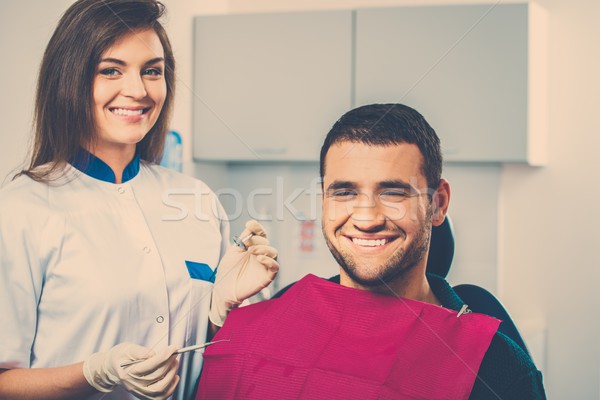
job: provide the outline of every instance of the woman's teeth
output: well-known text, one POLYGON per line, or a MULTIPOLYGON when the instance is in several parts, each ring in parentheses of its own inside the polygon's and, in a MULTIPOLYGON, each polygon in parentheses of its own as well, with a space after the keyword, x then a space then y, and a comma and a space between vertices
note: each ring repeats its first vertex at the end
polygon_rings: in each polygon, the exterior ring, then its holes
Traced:
POLYGON ((356 238, 352 238, 353 243, 357 245, 364 246, 371 246, 369 247, 381 246, 385 245, 387 241, 386 239, 372 240, 360 239, 356 238))
POLYGON ((111 112, 117 115, 128 116, 134 116, 143 114, 144 110, 142 109, 136 110, 120 109, 116 108, 118 109, 111 109, 111 112))

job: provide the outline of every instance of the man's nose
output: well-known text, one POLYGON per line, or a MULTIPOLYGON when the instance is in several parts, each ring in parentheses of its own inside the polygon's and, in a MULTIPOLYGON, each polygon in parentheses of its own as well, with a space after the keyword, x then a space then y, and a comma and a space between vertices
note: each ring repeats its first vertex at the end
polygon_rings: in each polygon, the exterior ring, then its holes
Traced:
POLYGON ((357 199, 353 206, 351 218, 353 225, 359 230, 367 232, 381 230, 385 225, 386 217, 383 211, 384 209, 381 204, 374 195, 362 193, 357 196, 357 199))

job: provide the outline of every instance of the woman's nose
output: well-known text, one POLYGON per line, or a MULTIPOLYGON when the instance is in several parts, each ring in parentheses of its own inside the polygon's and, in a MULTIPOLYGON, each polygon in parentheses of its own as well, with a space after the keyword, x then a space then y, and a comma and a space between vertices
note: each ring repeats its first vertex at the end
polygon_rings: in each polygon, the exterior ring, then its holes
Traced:
POLYGON ((143 80, 141 76, 137 74, 128 74, 123 81, 122 95, 136 99, 141 99, 147 96, 146 88, 143 80))

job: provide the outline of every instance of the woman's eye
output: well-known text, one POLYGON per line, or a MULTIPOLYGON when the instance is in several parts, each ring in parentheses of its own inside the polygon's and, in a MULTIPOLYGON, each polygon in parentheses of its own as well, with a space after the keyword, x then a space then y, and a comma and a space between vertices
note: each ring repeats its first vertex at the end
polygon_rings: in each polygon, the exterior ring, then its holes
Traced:
POLYGON ((100 71, 100 74, 107 76, 115 76, 119 74, 119 71, 115 68, 105 68, 100 71))
POLYGON ((142 73, 142 75, 156 76, 161 76, 162 74, 162 70, 158 68, 151 68, 144 70, 142 73))

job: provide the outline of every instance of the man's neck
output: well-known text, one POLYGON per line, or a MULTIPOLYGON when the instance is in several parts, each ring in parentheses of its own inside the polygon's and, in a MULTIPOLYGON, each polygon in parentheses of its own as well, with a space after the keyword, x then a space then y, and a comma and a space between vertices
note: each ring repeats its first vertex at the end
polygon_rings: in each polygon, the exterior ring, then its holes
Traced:
POLYGON ((382 284, 377 286, 366 286, 354 281, 347 275, 343 269, 340 269, 340 284, 344 286, 360 289, 400 298, 405 298, 429 303, 437 305, 441 305, 441 303, 437 298, 433 292, 422 269, 416 268, 409 271, 390 282, 382 282, 382 284))

